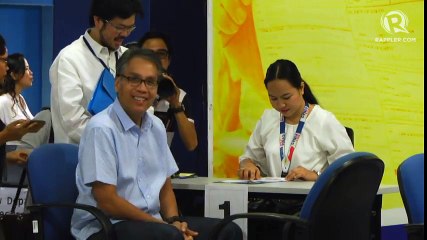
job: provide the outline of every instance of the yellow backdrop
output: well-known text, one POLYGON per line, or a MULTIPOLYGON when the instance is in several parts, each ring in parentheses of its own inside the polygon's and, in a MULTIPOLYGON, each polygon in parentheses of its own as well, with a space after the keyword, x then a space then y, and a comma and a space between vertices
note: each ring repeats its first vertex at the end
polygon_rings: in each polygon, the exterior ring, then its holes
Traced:
MULTIPOLYGON (((386 162, 386 169, 383 180, 383 184, 397 184, 396 170, 401 161, 411 155, 424 151, 424 67, 424 1, 329 0, 325 1, 311 0, 212 0, 212 27, 210 31, 212 42, 212 95, 211 100, 213 105, 211 128, 213 136, 213 175, 219 177, 235 177, 238 166, 238 156, 242 153, 252 131, 265 108, 271 108, 263 82, 264 75, 269 64, 280 58, 289 59, 295 62, 299 68, 304 79, 309 83, 321 106, 335 114, 342 124, 353 128, 355 132, 355 147, 357 151, 373 152, 386 162)), ((385 198, 383 208, 403 207, 399 194, 393 194, 385 198)))

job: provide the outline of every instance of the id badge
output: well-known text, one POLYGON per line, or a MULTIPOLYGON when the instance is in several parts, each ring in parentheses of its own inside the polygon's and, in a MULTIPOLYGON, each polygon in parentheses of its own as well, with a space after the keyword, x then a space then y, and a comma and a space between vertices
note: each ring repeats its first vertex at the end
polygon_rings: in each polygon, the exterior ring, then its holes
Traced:
POLYGON ((290 159, 289 161, 288 157, 285 157, 282 161, 282 169, 284 173, 288 173, 290 164, 290 159))

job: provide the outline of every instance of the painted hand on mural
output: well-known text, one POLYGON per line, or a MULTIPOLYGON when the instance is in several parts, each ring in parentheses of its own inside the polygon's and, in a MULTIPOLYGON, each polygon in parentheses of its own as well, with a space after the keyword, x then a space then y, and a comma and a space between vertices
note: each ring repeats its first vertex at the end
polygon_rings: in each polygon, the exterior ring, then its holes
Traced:
POLYGON ((214 1, 215 7, 213 8, 218 10, 218 15, 214 19, 214 25, 218 28, 220 36, 223 38, 223 45, 227 45, 227 42, 239 31, 240 27, 244 24, 247 19, 248 14, 251 9, 252 0, 220 0, 218 1, 214 1))
POLYGON ((217 172, 222 176, 235 177, 238 166, 238 157, 243 151, 252 130, 265 107, 266 101, 263 82, 263 73, 253 16, 251 0, 223 0, 214 2, 214 21, 214 54, 215 58, 214 95, 214 104, 215 108, 214 117, 214 158, 220 161, 214 163, 217 172))

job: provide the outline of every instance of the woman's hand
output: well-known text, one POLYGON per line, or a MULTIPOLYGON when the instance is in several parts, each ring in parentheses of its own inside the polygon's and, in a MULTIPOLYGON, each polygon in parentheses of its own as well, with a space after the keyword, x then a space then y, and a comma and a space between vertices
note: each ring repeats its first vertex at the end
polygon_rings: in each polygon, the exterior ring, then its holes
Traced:
POLYGON ((309 181, 316 181, 318 177, 317 173, 313 171, 307 169, 301 166, 298 166, 290 171, 286 177, 286 180, 289 181, 293 181, 299 179, 309 181))
POLYGON ((252 180, 260 179, 261 177, 260 169, 257 167, 251 159, 244 159, 240 164, 240 168, 238 172, 239 179, 252 180))
POLYGON ((3 131, 2 132, 2 143, 4 140, 4 142, 16 140, 20 140, 22 137, 24 135, 30 131, 30 128, 31 124, 29 120, 16 120, 7 125, 3 131))
POLYGON ((6 157, 7 161, 10 163, 15 163, 21 165, 23 165, 27 163, 27 159, 29 154, 29 150, 23 149, 18 149, 18 150, 7 152, 6 157))
POLYGON ((193 240, 193 236, 194 237, 198 236, 198 232, 196 232, 188 228, 188 224, 186 222, 182 222, 176 221, 175 222, 171 224, 174 226, 183 234, 184 240, 193 240))

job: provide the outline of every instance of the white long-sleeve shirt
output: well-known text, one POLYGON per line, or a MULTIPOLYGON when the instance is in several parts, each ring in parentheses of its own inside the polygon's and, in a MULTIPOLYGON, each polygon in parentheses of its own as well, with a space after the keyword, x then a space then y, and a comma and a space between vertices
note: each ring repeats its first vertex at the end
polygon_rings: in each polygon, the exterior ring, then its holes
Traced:
MULTIPOLYGON (((87 110, 88 105, 90 101, 104 67, 98 59, 99 57, 109 68, 111 73, 115 76, 116 60, 115 52, 109 52, 107 48, 102 46, 92 39, 87 30, 86 33, 69 45, 62 49, 54 61, 49 71, 51 86, 51 104, 52 122, 55 138, 55 142, 72 143, 78 144, 83 131, 91 115, 87 110), (97 58, 93 55, 83 40, 84 36, 96 54, 97 58)), ((117 51, 119 57, 128 49, 124 47, 120 47, 117 51)))
POLYGON ((16 120, 25 119, 33 119, 33 115, 29 109, 27 104, 25 100, 21 94, 15 97, 18 99, 20 98, 24 101, 25 108, 20 109, 22 108, 16 102, 14 105, 14 100, 13 100, 11 95, 7 93, 0 95, 0 120, 7 125, 12 122, 16 120))
MULTIPOLYGON (((16 102, 14 105, 14 101, 12 97, 9 93, 5 93, 0 96, 0 120, 6 125, 14 121, 24 119, 33 119, 34 117, 29 109, 27 104, 23 96, 20 94, 16 97, 17 99, 21 98, 24 102, 25 108, 21 108, 16 102)), ((23 144, 19 141, 10 141, 6 143, 8 144, 6 145, 20 145, 23 144)))
MULTIPOLYGON (((306 121, 292 158, 290 170, 298 166, 302 166, 310 170, 321 171, 338 158, 354 151, 351 141, 347 134, 344 126, 340 124, 336 118, 332 113, 322 109, 319 105, 315 105, 308 117, 306 121)), ((251 136, 244 153, 238 160, 252 159, 261 170, 263 176, 281 177, 282 165, 280 157, 280 146, 279 142, 280 136, 280 113, 273 109, 265 110, 263 114, 251 136)), ((289 147, 296 131, 298 125, 285 124, 286 134, 284 147, 286 156, 288 155, 289 147)))

